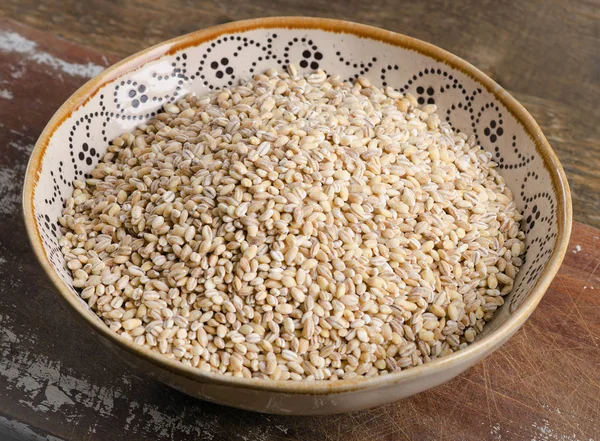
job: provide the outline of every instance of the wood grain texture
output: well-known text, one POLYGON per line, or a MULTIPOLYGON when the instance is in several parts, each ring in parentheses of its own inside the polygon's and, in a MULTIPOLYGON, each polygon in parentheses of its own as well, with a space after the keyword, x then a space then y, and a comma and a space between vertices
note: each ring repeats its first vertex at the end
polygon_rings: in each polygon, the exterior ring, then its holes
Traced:
MULTIPOLYGON (((120 56, 106 56, 15 23, 0 20, 0 39, 8 33, 26 40, 36 55, 0 49, 0 91, 7 91, 0 100, 0 440, 10 421, 15 432, 39 434, 39 439, 108 440, 210 440, 214 441, 327 440, 361 441, 368 440, 487 440, 586 441, 600 438, 600 231, 576 222, 564 265, 536 311, 522 329, 501 349, 453 381, 412 398, 371 410, 329 417, 292 417, 270 416, 241 411, 193 399, 158 383, 139 376, 97 341, 88 328, 75 321, 43 273, 28 246, 20 208, 20 191, 28 156, 39 133, 59 105, 96 69, 114 62, 120 56)), ((576 144, 581 141, 569 130, 571 122, 568 104, 549 109, 543 100, 521 95, 532 109, 538 108, 543 120, 556 127, 556 136, 576 144)))
POLYGON ((72 41, 123 57, 170 38, 206 27, 235 20, 276 15, 309 15, 349 20, 377 26, 425 40, 450 51, 477 66, 517 97, 538 121, 565 167, 572 188, 575 220, 600 228, 600 174, 597 169, 600 163, 600 66, 600 0, 510 0, 499 2, 495 0, 364 1, 296 0, 230 0, 223 2, 200 0, 141 0, 119 1, 91 0, 3 0, 0 13, 72 41))

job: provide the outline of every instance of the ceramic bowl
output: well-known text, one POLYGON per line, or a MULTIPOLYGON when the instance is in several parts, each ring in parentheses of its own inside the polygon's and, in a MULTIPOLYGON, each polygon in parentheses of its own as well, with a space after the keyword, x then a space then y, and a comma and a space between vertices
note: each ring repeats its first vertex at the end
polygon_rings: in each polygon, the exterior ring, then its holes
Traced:
POLYGON ((536 122, 519 103, 490 78, 465 61, 437 47, 406 36, 371 27, 342 21, 308 18, 268 18, 231 23, 192 33, 158 45, 130 57, 110 68, 83 86, 58 110, 39 138, 29 163, 24 190, 24 212, 28 234, 36 254, 63 299, 91 329, 135 367, 184 392, 206 400, 255 411, 284 414, 316 414, 337 413, 372 407, 403 398, 446 382, 494 351, 521 326, 537 305, 558 269, 566 249, 571 227, 571 203, 567 181, 562 167, 536 122), (113 333, 78 296, 58 246, 59 229, 57 223, 64 201, 72 192, 72 180, 83 176, 93 168, 106 149, 108 141, 151 117, 164 104, 192 92, 198 94, 234 84, 238 80, 271 67, 282 68, 291 62, 304 72, 321 68, 352 80, 362 74, 376 84, 412 93, 420 103, 436 103, 442 117, 454 127, 475 135, 479 143, 492 154, 515 196, 518 208, 524 213, 523 227, 527 235, 527 254, 513 291, 477 340, 466 349, 424 365, 378 377, 329 382, 289 382, 234 378, 203 373, 138 346, 113 333))

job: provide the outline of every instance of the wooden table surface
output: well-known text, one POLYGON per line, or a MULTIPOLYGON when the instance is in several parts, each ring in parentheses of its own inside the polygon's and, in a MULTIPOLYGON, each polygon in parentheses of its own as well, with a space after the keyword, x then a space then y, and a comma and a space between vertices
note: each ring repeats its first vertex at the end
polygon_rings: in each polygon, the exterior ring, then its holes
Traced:
POLYGON ((19 201, 23 174, 32 145, 54 110, 90 75, 122 57, 157 42, 199 28, 231 20, 268 15, 310 14, 355 20, 404 33, 435 43, 473 62, 511 91, 534 114, 566 168, 574 195, 575 219, 600 228, 599 136, 600 60, 600 4, 592 2, 516 2, 508 9, 491 2, 408 2, 401 7, 365 2, 278 2, 186 2, 182 1, 90 2, 3 0, 0 13, 49 33, 41 33, 13 22, 0 21, 0 439, 14 432, 29 440, 92 439, 164 440, 177 439, 266 441, 275 440, 491 440, 582 441, 600 439, 600 298, 595 292, 600 289, 600 231, 576 223, 569 252, 560 273, 530 320, 503 348, 455 380, 412 398, 368 411, 330 417, 276 417, 240 411, 195 400, 138 375, 97 342, 88 329, 73 321, 34 259, 25 238, 19 201), (22 38, 27 50, 14 50, 14 38, 22 38), (76 42, 78 46, 55 39, 51 34, 76 42))

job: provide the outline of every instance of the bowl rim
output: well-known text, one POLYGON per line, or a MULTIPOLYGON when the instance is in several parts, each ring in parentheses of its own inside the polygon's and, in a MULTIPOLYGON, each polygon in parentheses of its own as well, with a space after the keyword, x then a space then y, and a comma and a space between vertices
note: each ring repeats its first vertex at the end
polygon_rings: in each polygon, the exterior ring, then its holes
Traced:
POLYGON ((565 173, 556 155, 535 120, 519 102, 488 76, 466 61, 432 44, 401 34, 366 25, 340 20, 310 17, 268 17, 232 22, 196 31, 158 44, 132 55, 113 65, 78 89, 55 113, 42 132, 31 154, 28 164, 23 191, 23 210, 27 234, 38 261, 67 304, 87 322, 102 337, 135 356, 141 358, 157 367, 192 381, 281 393, 323 395, 389 386, 399 383, 403 383, 447 369, 459 368, 472 360, 477 360, 504 343, 525 321, 536 307, 560 267, 568 246, 572 222, 571 195, 565 173), (503 104, 530 136, 550 175, 553 189, 557 196, 557 208, 558 234, 553 252, 545 268, 525 301, 499 328, 461 350, 426 364, 385 375, 334 381, 296 381, 249 379, 204 372, 149 350, 121 337, 90 313, 62 280, 51 265, 44 248, 34 215, 34 196, 43 158, 51 138, 62 123, 76 110, 83 105, 105 86, 125 74, 134 71, 146 63, 189 47, 213 40, 224 34, 262 29, 282 29, 316 30, 353 35, 362 38, 374 40, 415 51, 460 71, 476 81, 503 104))

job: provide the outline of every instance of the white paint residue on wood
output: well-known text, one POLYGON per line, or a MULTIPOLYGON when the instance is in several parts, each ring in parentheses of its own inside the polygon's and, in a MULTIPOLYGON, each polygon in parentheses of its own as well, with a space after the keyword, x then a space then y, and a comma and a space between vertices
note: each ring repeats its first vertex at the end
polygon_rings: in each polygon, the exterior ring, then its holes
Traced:
POLYGON ((51 435, 41 435, 35 432, 32 428, 25 424, 17 421, 12 421, 0 416, 0 439, 4 440, 7 439, 13 439, 31 441, 62 441, 61 439, 51 435))
POLYGON ((493 440, 502 440, 502 429, 499 423, 495 422, 491 429, 491 430, 490 434, 493 440))
POLYGON ((13 149, 21 153, 28 154, 26 155, 30 154, 33 149, 33 143, 14 141, 9 141, 8 146, 8 147, 13 149))
POLYGON ((28 59, 34 61, 39 64, 45 65, 71 76, 75 76, 87 78, 91 78, 99 74, 106 68, 91 62, 85 64, 68 62, 39 49, 37 43, 34 42, 14 32, 6 31, 0 32, 0 52, 9 53, 18 53, 23 55, 28 59))
POLYGON ((7 316, 0 316, 0 377, 6 381, 9 389, 17 389, 23 392, 27 398, 18 403, 41 413, 52 412, 60 412, 68 416, 68 421, 73 422, 84 416, 80 405, 89 408, 93 408, 101 415, 110 416, 114 406, 114 397, 123 395, 118 388, 109 391, 97 387, 86 380, 72 376, 62 370, 60 362, 50 360, 44 356, 32 354, 27 351, 10 349, 19 346, 25 338, 17 335, 7 326, 7 316))
MULTIPOLYGON (((0 166, 0 215, 11 215, 20 210, 21 200, 21 185, 15 185, 15 182, 21 182, 25 166, 21 160, 16 164, 11 164, 0 166)), ((9 141, 5 147, 7 147, 25 155, 29 155, 33 149, 32 135, 28 133, 25 127, 20 131, 5 127, 0 120, 0 130, 7 130, 12 133, 18 135, 19 140, 13 141, 9 141)))
POLYGON ((17 79, 22 78, 26 71, 25 67, 23 66, 22 62, 17 66, 11 65, 10 68, 11 72, 10 74, 13 79, 17 79))
POLYGON ((19 208, 21 201, 20 186, 14 183, 20 181, 20 176, 18 176, 18 171, 13 167, 8 166, 4 167, 0 167, 0 215, 10 215, 16 212, 19 208))
POLYGON ((7 100, 12 100, 14 96, 13 95, 11 91, 4 89, 0 89, 0 98, 7 100))
MULTIPOLYGON (((574 432, 572 435, 566 434, 558 434, 553 431, 549 424, 548 420, 544 418, 541 423, 533 423, 532 427, 535 429, 535 433, 531 441, 582 441, 574 432)), ((584 441, 595 441, 590 438, 584 441)))
MULTIPOLYGON (((126 409, 125 423, 123 429, 123 433, 150 434, 158 440, 173 439, 174 434, 191 436, 210 441, 221 428, 221 423, 217 416, 200 416, 192 410, 190 414, 169 412, 168 407, 163 407, 153 404, 141 404, 130 397, 136 394, 134 390, 140 383, 131 381, 136 377, 116 379, 111 387, 101 387, 93 383, 93 379, 76 376, 59 361, 52 360, 43 355, 30 353, 22 348, 31 345, 36 339, 31 333, 26 336, 18 335, 11 328, 8 315, 0 315, 0 380, 10 390, 16 389, 26 398, 19 401, 15 406, 23 406, 50 418, 63 418, 70 424, 76 425, 83 424, 90 425, 89 416, 91 408, 95 413, 95 419, 90 428, 90 434, 100 425, 121 421, 122 416, 114 415, 117 409, 121 412, 126 409)), ((249 440, 260 441, 267 439, 267 433, 261 427, 249 427, 246 434, 249 440)))

